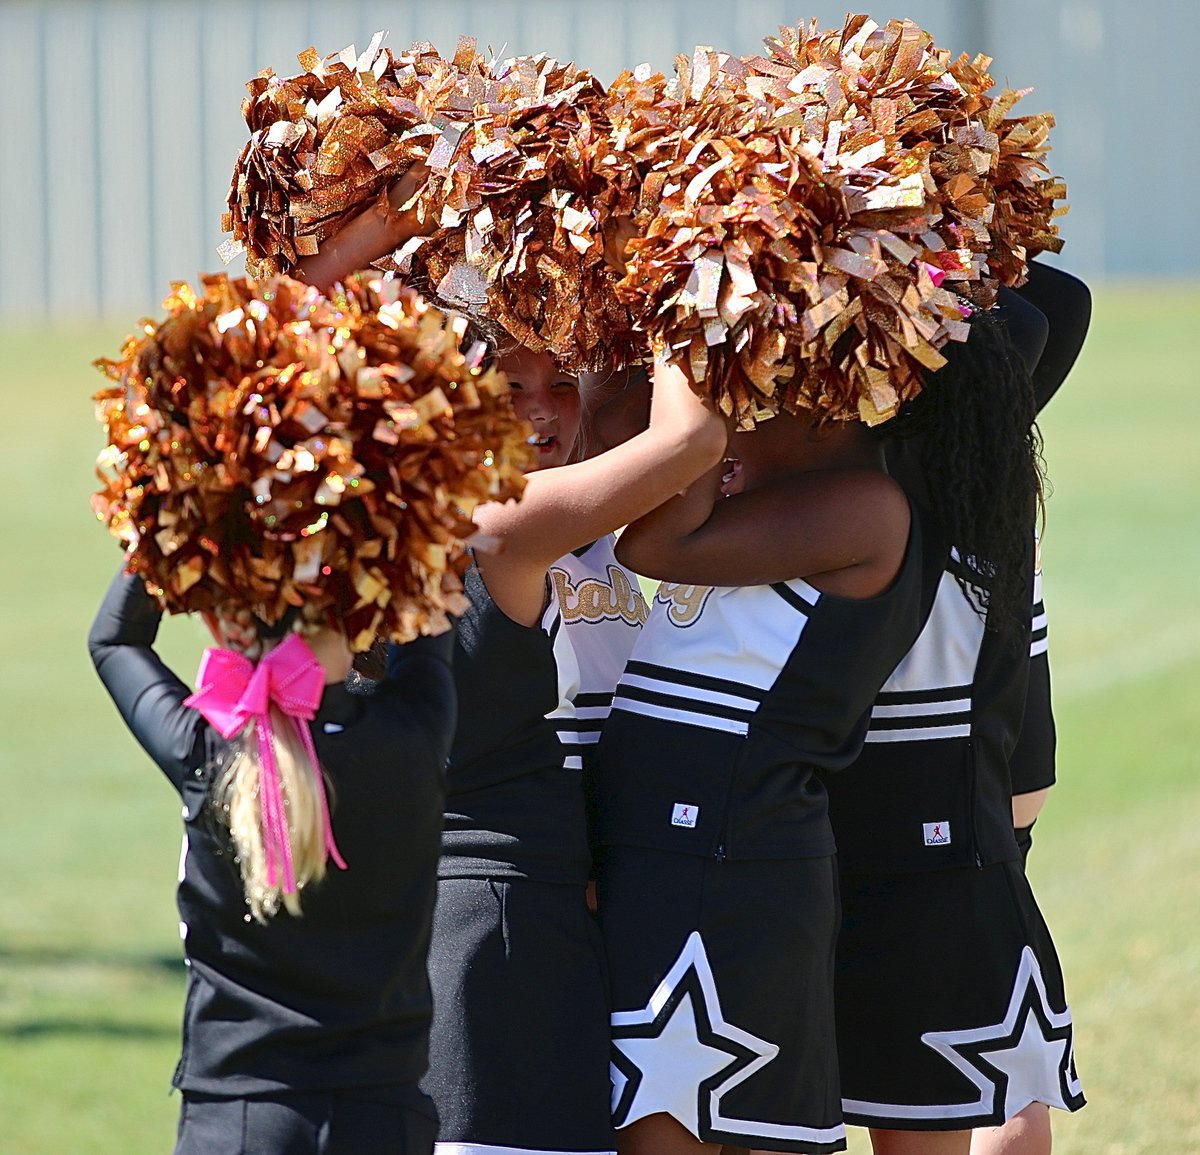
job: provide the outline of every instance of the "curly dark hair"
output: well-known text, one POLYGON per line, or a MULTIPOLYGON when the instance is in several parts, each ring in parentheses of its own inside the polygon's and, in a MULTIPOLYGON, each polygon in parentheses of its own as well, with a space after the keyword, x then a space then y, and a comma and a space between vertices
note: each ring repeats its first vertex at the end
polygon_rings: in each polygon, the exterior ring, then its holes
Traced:
POLYGON ((1029 626, 1035 524, 1043 511, 1044 477, 1035 395, 1031 376, 1003 321, 990 313, 978 312, 972 316, 970 340, 949 350, 947 366, 928 376, 921 394, 905 405, 895 419, 879 429, 882 436, 906 440, 888 448, 889 464, 903 482, 916 466, 923 496, 961 560, 956 575, 971 603, 986 608, 987 627, 1002 634, 1015 647, 1026 644, 1029 626))

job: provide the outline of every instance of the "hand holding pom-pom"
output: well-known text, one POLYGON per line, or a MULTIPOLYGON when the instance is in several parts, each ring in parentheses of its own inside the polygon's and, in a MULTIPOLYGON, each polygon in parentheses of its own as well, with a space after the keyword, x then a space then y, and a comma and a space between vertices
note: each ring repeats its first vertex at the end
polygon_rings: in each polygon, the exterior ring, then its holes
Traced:
POLYGON ((400 273, 452 307, 479 311, 529 349, 550 351, 566 370, 605 365, 629 328, 629 315, 614 290, 617 279, 595 195, 605 187, 597 147, 605 140, 603 89, 589 73, 545 56, 487 60, 466 37, 449 61, 423 43, 395 56, 376 39, 361 57, 349 50, 321 59, 312 49, 300 56, 304 72, 284 79, 268 71, 251 81, 243 112, 252 134, 236 165, 223 227, 234 235, 220 250, 226 260, 245 250, 248 270, 257 275, 296 272, 323 288, 368 265, 400 273), (412 218, 391 236, 388 201, 412 218), (357 245, 355 232, 365 227, 368 243, 357 245), (408 173, 402 196, 395 181, 408 173), (382 219, 369 221, 374 205, 382 219))

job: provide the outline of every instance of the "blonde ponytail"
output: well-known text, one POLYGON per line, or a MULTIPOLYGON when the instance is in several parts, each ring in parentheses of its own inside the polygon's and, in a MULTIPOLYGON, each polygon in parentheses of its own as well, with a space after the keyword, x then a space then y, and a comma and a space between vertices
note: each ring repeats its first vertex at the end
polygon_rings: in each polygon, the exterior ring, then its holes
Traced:
POLYGON ((283 905, 293 917, 301 914, 301 894, 307 885, 320 882, 326 874, 327 864, 323 771, 312 763, 293 719, 272 704, 270 708, 270 726, 297 891, 287 893, 278 877, 271 883, 264 833, 264 820, 260 785, 262 769, 256 725, 252 721, 231 744, 230 754, 214 785, 213 802, 222 823, 228 827, 236 854, 247 903, 255 920, 266 923, 283 905))

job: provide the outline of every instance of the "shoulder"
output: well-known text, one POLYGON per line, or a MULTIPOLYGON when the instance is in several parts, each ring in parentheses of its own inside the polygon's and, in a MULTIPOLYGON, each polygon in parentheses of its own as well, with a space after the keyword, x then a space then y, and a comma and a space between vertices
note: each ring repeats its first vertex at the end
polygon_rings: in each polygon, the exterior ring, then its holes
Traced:
POLYGON ((818 590, 853 598, 875 597, 889 587, 903 568, 912 538, 914 515, 909 499, 902 487, 883 471, 864 469, 838 469, 811 475, 808 484, 795 490, 791 505, 800 509, 818 507, 819 515, 799 513, 793 526, 822 540, 822 544, 813 551, 814 568, 805 576, 818 590))

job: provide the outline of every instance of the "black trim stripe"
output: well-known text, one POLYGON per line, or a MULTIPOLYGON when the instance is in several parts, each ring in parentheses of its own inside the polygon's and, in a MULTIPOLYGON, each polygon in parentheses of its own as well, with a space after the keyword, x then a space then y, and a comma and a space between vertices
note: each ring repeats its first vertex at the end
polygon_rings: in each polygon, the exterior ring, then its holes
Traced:
POLYGON ((790 606, 806 617, 815 604, 806 600, 798 593, 783 583, 775 583, 769 587, 790 606))
POLYGON ((754 716, 754 711, 732 707, 699 699, 670 694, 621 683, 618 688, 614 708, 619 708, 619 699, 626 698, 687 713, 706 715, 749 724, 754 716))
POLYGON ((973 688, 970 684, 961 686, 904 691, 892 691, 880 692, 875 701, 875 706, 886 706, 916 704, 927 704, 972 698, 973 688))
MULTIPOLYGON (((627 662, 626 673, 651 679, 714 692, 732 695, 761 703, 767 692, 746 684, 636 660, 627 662)), ((622 682, 618 688, 618 693, 626 683, 622 682)))
POLYGON ((899 717, 871 718, 870 731, 916 730, 954 725, 969 725, 972 712, 968 709, 952 713, 933 715, 908 715, 899 717))
POLYGON ((610 692, 589 692, 576 694, 573 700, 576 708, 589 708, 610 706, 614 694, 610 692))
POLYGON ((604 718, 596 717, 597 718, 583 719, 551 718, 558 733, 599 733, 603 726, 604 718))

